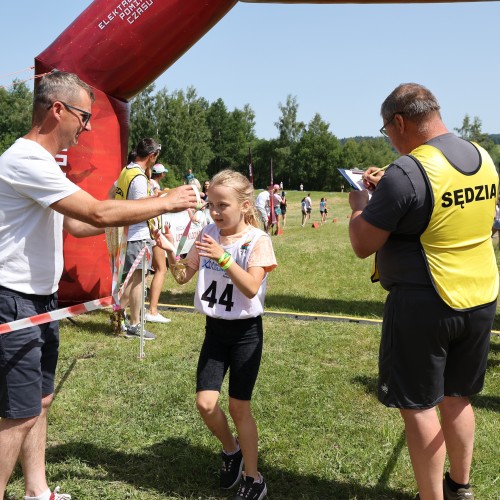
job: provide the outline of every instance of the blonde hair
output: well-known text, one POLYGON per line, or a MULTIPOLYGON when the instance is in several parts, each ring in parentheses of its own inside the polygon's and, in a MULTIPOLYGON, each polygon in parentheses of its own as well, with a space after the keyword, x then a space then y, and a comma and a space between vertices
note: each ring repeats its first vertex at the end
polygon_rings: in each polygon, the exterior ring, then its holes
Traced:
POLYGON ((244 216, 245 223, 249 224, 255 227, 259 227, 259 223, 257 217, 257 213, 254 201, 254 188, 248 179, 240 173, 232 170, 227 169, 219 172, 210 180, 209 190, 217 185, 230 187, 235 191, 237 200, 241 204, 248 200, 249 207, 244 216))

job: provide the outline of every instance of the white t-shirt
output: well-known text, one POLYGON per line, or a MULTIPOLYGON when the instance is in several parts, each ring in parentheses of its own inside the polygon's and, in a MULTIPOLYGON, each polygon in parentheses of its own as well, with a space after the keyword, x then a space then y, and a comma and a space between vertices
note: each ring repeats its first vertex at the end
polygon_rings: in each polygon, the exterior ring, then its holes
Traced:
POLYGON ((20 138, 0 157, 0 284, 7 288, 29 294, 48 295, 57 291, 63 268, 63 215, 51 209, 50 205, 78 191, 80 188, 67 179, 52 155, 45 148, 33 141, 20 138))
POLYGON ((269 209, 269 205, 270 195, 269 191, 265 190, 264 190, 257 196, 255 200, 255 204, 256 208, 264 208, 269 209))
MULTIPOLYGON (((159 185, 156 180, 150 179, 148 180, 146 176, 137 175, 130 183, 127 193, 127 200, 133 200, 142 199, 151 196, 155 196, 154 191, 155 187, 154 183, 156 183, 159 189, 159 185), (148 185, 151 188, 148 190, 148 185)), ((129 226, 128 232, 127 241, 139 241, 151 239, 149 228, 147 221, 143 221, 129 226)), ((141 166, 131 162, 126 168, 135 166, 145 173, 141 166)), ((118 178, 114 183, 115 189, 118 185, 118 178)))
MULTIPOLYGON (((146 198, 151 195, 148 190, 149 181, 146 176, 141 175, 137 175, 130 184, 127 196, 127 200, 136 200, 146 198)), ((150 240, 151 236, 147 221, 129 225, 128 236, 128 241, 133 241, 150 240)), ((136 164, 143 172, 145 171, 140 166, 136 164)))

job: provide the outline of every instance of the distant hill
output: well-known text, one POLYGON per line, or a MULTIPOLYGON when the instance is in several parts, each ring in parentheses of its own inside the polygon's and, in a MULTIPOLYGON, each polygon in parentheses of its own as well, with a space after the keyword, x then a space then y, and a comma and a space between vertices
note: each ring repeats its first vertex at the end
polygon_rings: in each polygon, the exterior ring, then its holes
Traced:
POLYGON ((343 145, 349 140, 353 140, 357 142, 361 142, 365 140, 371 140, 376 138, 372 136, 354 136, 356 137, 352 137, 339 139, 339 142, 343 145))
POLYGON ((489 134, 489 136, 493 141, 496 144, 500 144, 500 134, 489 134))

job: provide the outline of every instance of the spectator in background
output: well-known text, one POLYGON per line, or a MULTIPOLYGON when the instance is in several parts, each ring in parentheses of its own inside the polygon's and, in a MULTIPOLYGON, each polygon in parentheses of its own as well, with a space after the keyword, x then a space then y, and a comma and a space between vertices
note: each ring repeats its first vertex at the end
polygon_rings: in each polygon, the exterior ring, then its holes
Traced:
POLYGON ((279 235, 282 228, 280 227, 282 215, 281 210, 281 197, 278 192, 280 188, 279 184, 274 184, 272 193, 273 199, 273 207, 275 218, 275 222, 274 235, 279 235))
POLYGON ((305 196, 301 201, 301 211, 302 219, 301 226, 304 228, 307 217, 307 204, 305 196))
POLYGON ((305 197, 306 209, 307 214, 306 221, 306 222, 310 220, 311 219, 312 207, 312 201, 310 193, 307 193, 309 194, 305 197))
POLYGON ((270 190, 264 190, 256 197, 255 202, 255 206, 259 214, 259 216, 263 224, 263 228, 266 233, 269 231, 270 207, 270 190))
POLYGON ((201 199, 206 203, 208 202, 208 190, 210 185, 210 181, 209 180, 205 180, 203 186, 202 192, 200 194, 201 199))
POLYGON ((169 188, 162 188, 160 182, 164 178, 166 173, 168 173, 168 169, 161 164, 155 164, 151 171, 151 177, 150 181, 153 192, 152 194, 156 196, 161 196, 159 195, 166 194, 169 190, 169 188))
POLYGON ((326 220, 327 209, 326 206, 326 198, 322 197, 320 201, 320 207, 319 207, 321 218, 321 224, 323 224, 326 220))
POLYGON ((192 182, 195 178, 194 173, 193 175, 192 170, 190 167, 187 171, 186 175, 184 176, 185 182, 185 184, 191 184, 192 182))
MULTIPOLYGON (((115 200, 139 200, 153 195, 153 190, 150 181, 151 173, 161 150, 161 145, 151 138, 145 138, 140 141, 135 149, 135 160, 122 169, 116 184, 115 200)), ((128 231, 127 247, 122 278, 124 280, 136 259, 145 245, 152 255, 152 231, 161 227, 161 215, 156 218, 130 225, 128 231)), ((123 312, 130 305, 130 324, 126 325, 125 337, 140 337, 140 328, 142 301, 142 262, 140 262, 131 277, 123 293, 120 303, 123 312)), ((155 335, 144 329, 144 340, 154 340, 155 335)), ((151 259, 148 260, 146 271, 151 266, 151 259)))
POLYGON ((285 228, 286 224, 286 217, 287 207, 286 192, 282 190, 281 196, 281 200, 280 205, 282 217, 282 227, 285 228))
MULTIPOLYGON (((149 290, 149 308, 145 315, 146 322, 165 323, 172 321, 158 312, 158 305, 167 272, 166 257, 165 250, 156 245, 153 245, 152 252, 152 265, 153 275, 149 290)), ((169 190, 168 188, 162 189, 160 183, 168 171, 162 164, 155 164, 152 168, 150 183, 151 183, 153 196, 160 196, 167 193, 169 190)), ((164 230, 164 222, 160 219, 159 229, 163 234, 164 230)))

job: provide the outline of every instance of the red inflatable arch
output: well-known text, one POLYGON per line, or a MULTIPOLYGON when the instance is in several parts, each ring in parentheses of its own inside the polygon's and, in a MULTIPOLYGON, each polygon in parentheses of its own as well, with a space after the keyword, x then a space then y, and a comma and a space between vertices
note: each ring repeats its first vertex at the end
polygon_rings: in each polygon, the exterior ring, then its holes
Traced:
MULTIPOLYGON (((76 73, 82 79, 94 87, 96 101, 93 106, 92 132, 81 136, 79 145, 59 154, 59 163, 70 179, 97 198, 104 199, 124 164, 128 150, 129 100, 157 78, 210 29, 236 4, 237 0, 121 0, 95 0, 48 48, 35 58, 36 75, 55 69, 76 73)), ((65 234, 65 268, 60 285, 60 302, 75 303, 111 295, 111 276, 106 244, 102 236, 80 240, 65 234)), ((279 3, 347 3, 343 2, 317 0, 313 2, 290 0, 279 3)), ((370 1, 358 1, 357 4, 382 3, 370 1)), ((257 3, 273 3, 263 0, 253 0, 257 3)), ((383 3, 412 3, 387 1, 383 3)))
MULTIPOLYGON (((95 0, 48 48, 35 58, 35 74, 45 73, 55 68, 75 73, 94 88, 96 100, 92 108, 92 132, 81 136, 78 146, 60 153, 58 160, 70 179, 97 198, 104 199, 124 164, 128 149, 129 100, 157 78, 210 29, 236 4, 236 0, 115 0, 95 0)), ((111 295, 111 275, 105 238, 101 237, 77 239, 66 233, 64 243, 65 270, 61 279, 59 296, 61 303, 76 303, 111 295)))

